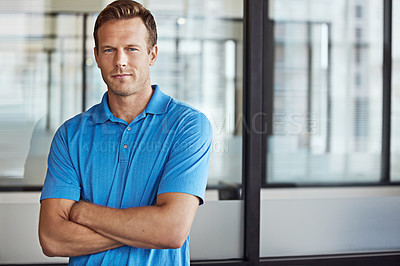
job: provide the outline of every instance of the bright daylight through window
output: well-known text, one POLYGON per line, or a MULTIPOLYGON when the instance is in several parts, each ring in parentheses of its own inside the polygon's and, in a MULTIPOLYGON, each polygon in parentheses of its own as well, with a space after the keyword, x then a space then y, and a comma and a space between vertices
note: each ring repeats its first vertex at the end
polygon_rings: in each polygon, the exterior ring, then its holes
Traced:
POLYGON ((351 1, 347 0, 333 1, 324 0, 300 1, 277 0, 271 1, 270 17, 274 22, 274 49, 273 122, 273 132, 268 138, 267 165, 267 184, 289 184, 293 183, 310 184, 379 182, 381 178, 382 152, 382 115, 383 103, 382 99, 383 29, 383 1, 378 0, 364 1, 351 1))

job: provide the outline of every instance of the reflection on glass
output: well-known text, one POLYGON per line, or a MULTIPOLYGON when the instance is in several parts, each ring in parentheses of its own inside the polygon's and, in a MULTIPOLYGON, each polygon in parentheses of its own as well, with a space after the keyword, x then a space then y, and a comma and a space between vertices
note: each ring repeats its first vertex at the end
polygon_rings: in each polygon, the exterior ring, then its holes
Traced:
POLYGON ((400 1, 393 1, 392 28, 392 72, 392 115, 391 130, 392 128, 391 137, 391 179, 394 181, 400 181, 400 35, 399 31, 400 19, 400 1))
POLYGON ((352 1, 344 0, 336 1, 320 0, 302 1, 276 0, 271 2, 270 17, 274 22, 274 45, 275 43, 273 133, 268 140, 267 183, 287 183, 360 182, 379 181, 381 164, 382 90, 382 40, 383 32, 382 1, 377 0, 365 1, 352 1))
POLYGON ((0 22, 3 26, 0 30, 0 85, 0 186, 42 186, 45 174, 47 154, 53 134, 60 123, 80 111, 81 80, 80 75, 81 48, 82 39, 80 35, 82 22, 82 16, 72 15, 45 15, 38 13, 14 13, 1 14, 0 22))

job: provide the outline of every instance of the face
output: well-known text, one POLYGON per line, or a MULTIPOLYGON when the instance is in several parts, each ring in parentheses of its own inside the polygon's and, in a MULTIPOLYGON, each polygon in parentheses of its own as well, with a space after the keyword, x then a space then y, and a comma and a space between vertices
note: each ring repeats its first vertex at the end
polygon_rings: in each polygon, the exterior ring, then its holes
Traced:
POLYGON ((98 48, 95 48, 95 57, 98 67, 100 68, 103 79, 108 87, 109 94, 111 93, 120 96, 128 96, 140 93, 151 88, 150 75, 150 66, 154 64, 156 60, 158 49, 156 45, 149 50, 147 46, 147 30, 144 24, 140 18, 134 18, 126 20, 109 21, 102 25, 98 30, 98 48))

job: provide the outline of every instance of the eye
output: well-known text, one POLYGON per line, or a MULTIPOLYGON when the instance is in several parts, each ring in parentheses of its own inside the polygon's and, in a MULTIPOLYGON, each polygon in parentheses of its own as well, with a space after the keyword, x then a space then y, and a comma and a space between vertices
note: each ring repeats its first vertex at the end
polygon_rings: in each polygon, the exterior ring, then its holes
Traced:
POLYGON ((135 48, 128 48, 128 51, 133 52, 138 50, 135 48))
POLYGON ((105 53, 109 53, 113 51, 113 49, 111 48, 106 49, 104 51, 105 53))

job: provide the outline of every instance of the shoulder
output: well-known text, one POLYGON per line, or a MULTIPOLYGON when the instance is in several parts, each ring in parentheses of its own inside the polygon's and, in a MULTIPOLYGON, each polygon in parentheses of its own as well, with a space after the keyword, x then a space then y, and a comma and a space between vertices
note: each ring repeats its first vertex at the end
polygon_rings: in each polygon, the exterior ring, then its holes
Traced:
POLYGON ((82 113, 76 115, 70 118, 63 123, 58 129, 56 133, 56 136, 65 135, 76 135, 74 134, 81 132, 79 131, 85 130, 85 131, 92 126, 96 124, 96 120, 98 117, 97 108, 98 110, 98 105, 94 105, 93 107, 86 111, 82 113))
POLYGON ((172 98, 167 112, 169 117, 170 116, 175 116, 181 120, 187 120, 185 121, 193 120, 199 122, 197 123, 210 124, 210 123, 206 115, 197 109, 188 104, 172 98))
POLYGON ((179 124, 181 128, 201 128, 201 132, 206 132, 204 131, 211 132, 212 130, 211 125, 206 115, 197 109, 193 107, 188 104, 172 98, 167 112, 168 118, 174 118, 179 124))
POLYGON ((168 121, 173 129, 175 137, 175 143, 190 142, 206 143, 210 144, 212 140, 212 127, 206 115, 200 111, 193 107, 187 104, 177 100, 172 99, 168 108, 167 115, 168 121))

